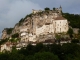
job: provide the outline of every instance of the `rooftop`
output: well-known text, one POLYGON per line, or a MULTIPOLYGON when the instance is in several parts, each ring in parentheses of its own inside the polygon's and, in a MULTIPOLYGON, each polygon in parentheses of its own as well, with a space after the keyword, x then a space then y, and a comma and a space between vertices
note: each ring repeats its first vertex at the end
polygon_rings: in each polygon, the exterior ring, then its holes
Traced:
POLYGON ((54 19, 57 20, 65 20, 67 19, 61 16, 58 17, 54 19))

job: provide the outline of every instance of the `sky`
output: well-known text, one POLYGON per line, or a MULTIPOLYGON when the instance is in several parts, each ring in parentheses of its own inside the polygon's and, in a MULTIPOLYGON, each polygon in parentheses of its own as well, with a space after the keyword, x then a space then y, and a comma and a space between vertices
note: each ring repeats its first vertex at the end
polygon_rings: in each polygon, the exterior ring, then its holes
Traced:
POLYGON ((5 28, 9 28, 14 27, 15 24, 18 23, 18 22, 20 19, 25 17, 26 15, 31 13, 32 11, 32 9, 38 10, 41 9, 39 10, 44 10, 44 8, 49 7, 51 9, 53 9, 55 6, 56 8, 60 7, 61 4, 62 8, 62 11, 65 13, 80 14, 80 0, 0 0, 0 37, 2 33, 2 30, 5 28))

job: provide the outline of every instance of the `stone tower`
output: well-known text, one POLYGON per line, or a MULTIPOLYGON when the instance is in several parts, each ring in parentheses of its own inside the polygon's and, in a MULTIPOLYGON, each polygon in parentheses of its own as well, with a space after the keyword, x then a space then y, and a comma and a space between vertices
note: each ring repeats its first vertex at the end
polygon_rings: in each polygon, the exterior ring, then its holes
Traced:
POLYGON ((60 4, 59 10, 62 11, 62 8, 60 4))
POLYGON ((62 14, 62 9, 61 4, 58 10, 59 16, 63 15, 62 14))

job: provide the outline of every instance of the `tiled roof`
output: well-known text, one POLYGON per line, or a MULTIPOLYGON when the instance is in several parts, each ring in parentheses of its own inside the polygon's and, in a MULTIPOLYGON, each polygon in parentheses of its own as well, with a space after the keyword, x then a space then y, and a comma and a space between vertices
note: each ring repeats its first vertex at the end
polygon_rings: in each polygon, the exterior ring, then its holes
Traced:
POLYGON ((45 23, 45 25, 50 25, 50 23, 45 23))
POLYGON ((65 20, 67 19, 61 16, 58 17, 54 19, 57 20, 65 20))

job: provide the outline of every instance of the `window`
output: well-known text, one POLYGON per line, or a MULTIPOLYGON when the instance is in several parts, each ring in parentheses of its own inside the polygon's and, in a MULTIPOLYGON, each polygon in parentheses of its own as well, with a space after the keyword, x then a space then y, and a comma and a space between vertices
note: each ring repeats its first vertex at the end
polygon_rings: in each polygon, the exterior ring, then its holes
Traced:
POLYGON ((55 23, 56 25, 56 22, 55 23))
POLYGON ((56 27, 55 30, 56 32, 56 27))
POLYGON ((61 24, 61 21, 60 22, 61 24))
POLYGON ((60 31, 61 33, 61 29, 60 27, 60 31))

